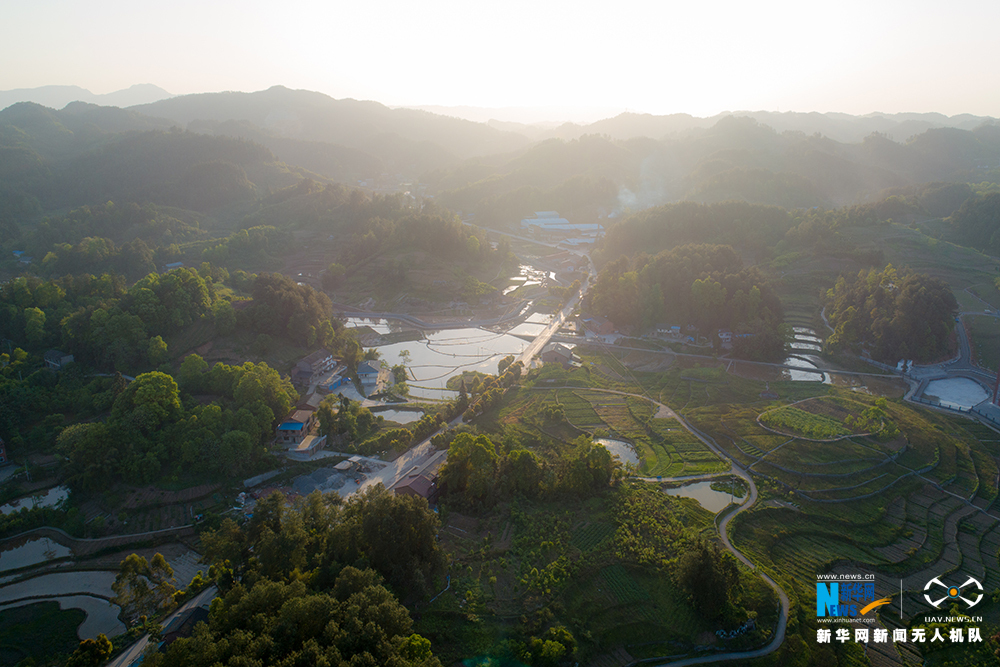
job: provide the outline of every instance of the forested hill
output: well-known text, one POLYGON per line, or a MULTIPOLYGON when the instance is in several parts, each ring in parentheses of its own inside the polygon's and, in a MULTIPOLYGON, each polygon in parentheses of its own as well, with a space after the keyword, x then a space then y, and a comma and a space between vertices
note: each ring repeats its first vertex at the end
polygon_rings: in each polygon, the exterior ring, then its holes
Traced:
POLYGON ((618 326, 630 330, 642 330, 654 325, 695 325, 704 333, 727 327, 737 335, 733 350, 738 357, 774 359, 784 352, 783 309, 767 278, 754 267, 746 268, 737 253, 729 246, 691 244, 664 251, 654 257, 641 253, 630 260, 624 256, 604 266, 587 298, 586 307, 590 312, 606 316, 618 326))
MULTIPOLYGON (((337 100, 323 94, 277 87, 253 93, 216 93, 182 96, 124 109, 73 103, 58 111, 25 102, 0 111, 0 188, 19 187, 42 200, 43 209, 99 202, 99 198, 123 197, 203 210, 216 202, 196 203, 164 194, 166 181, 203 180, 201 173, 181 173, 196 164, 221 160, 237 166, 258 189, 285 187, 305 175, 384 190, 419 188, 453 210, 474 214, 487 225, 511 225, 533 210, 556 210, 578 222, 609 220, 631 211, 683 200, 707 203, 735 200, 780 206, 787 209, 832 208, 880 199, 882 191, 913 187, 930 182, 975 183, 1000 181, 1000 130, 988 118, 923 116, 863 119, 845 116, 736 115, 713 118, 622 116, 589 126, 588 133, 535 141, 514 131, 412 109, 391 109, 376 102, 337 100), (194 144, 208 149, 177 169, 152 166, 163 147, 189 152, 194 144), (270 169, 224 153, 240 143, 267 149, 260 161, 288 165, 270 169), (876 130, 846 143, 830 137, 843 135, 837 128, 863 122, 876 130), (116 182, 123 173, 133 181, 150 171, 150 184, 124 186, 116 182), (183 135, 184 139, 135 138, 144 131, 183 135), (670 133, 663 130, 695 122, 696 127, 670 133)), ((228 187, 227 201, 241 199, 241 175, 227 166, 215 166, 211 177, 228 187)))
POLYGON ((182 130, 174 123, 121 109, 74 103, 59 112, 26 102, 0 111, 0 220, 26 219, 48 210, 119 200, 158 204, 203 211, 254 199, 259 194, 285 187, 315 174, 280 163, 269 149, 252 141, 200 135, 182 130))
POLYGON ((875 113, 860 116, 842 113, 743 111, 721 113, 710 117, 695 117, 684 113, 658 115, 627 112, 586 125, 566 123, 549 130, 535 133, 538 138, 552 138, 573 139, 584 135, 597 133, 619 139, 639 137, 653 137, 658 138, 710 128, 727 116, 747 117, 773 128, 779 132, 798 132, 810 135, 820 134, 843 143, 857 143, 874 132, 889 135, 900 141, 938 127, 972 130, 982 125, 995 122, 995 118, 963 114, 949 117, 939 113, 907 113, 887 114, 875 113))
POLYGON ((987 124, 972 130, 948 128, 931 129, 899 143, 882 134, 872 134, 858 143, 841 143, 816 133, 779 132, 750 118, 726 117, 710 127, 670 139, 639 137, 618 140, 606 135, 585 135, 572 140, 549 139, 512 155, 471 159, 459 166, 426 174, 424 179, 446 205, 476 214, 490 224, 514 224, 531 210, 558 210, 580 222, 594 222, 656 205, 686 200, 707 203, 735 200, 780 206, 788 209, 831 208, 880 199, 883 191, 918 186, 929 182, 972 183, 1000 180, 1000 129, 987 124), (583 190, 582 196, 567 202, 566 189, 583 190))
POLYGON ((639 252, 653 253, 685 243, 717 243, 730 244, 745 253, 766 252, 781 240, 795 223, 787 211, 779 207, 733 201, 704 205, 691 202, 683 202, 650 208, 631 215, 611 227, 595 255, 595 260, 613 259, 621 255, 632 255, 639 252))
POLYGON ((494 129, 487 125, 410 109, 391 109, 377 102, 348 99, 338 100, 321 93, 275 86, 264 91, 249 93, 228 92, 181 96, 134 107, 133 110, 149 115, 169 118, 184 125, 196 121, 246 120, 279 136, 288 138, 344 145, 378 155, 397 144, 396 150, 414 142, 435 144, 458 158, 512 151, 529 143, 523 136, 494 129))

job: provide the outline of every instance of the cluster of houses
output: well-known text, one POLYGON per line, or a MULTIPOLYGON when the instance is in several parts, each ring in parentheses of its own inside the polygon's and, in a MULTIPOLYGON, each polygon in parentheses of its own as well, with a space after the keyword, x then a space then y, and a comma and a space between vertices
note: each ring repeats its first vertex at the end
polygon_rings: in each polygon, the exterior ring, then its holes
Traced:
MULTIPOLYGON (((321 348, 303 358, 295 365, 290 374, 292 382, 301 387, 315 387, 319 395, 331 393, 351 382, 346 365, 326 349, 321 348)), ((326 446, 326 437, 314 434, 316 421, 315 410, 318 400, 295 409, 276 428, 274 443, 293 453, 313 456, 326 446)), ((377 388, 382 371, 379 362, 362 361, 358 364, 357 374, 366 395, 373 393, 377 388)), ((58 360, 54 356, 53 364, 58 360)))

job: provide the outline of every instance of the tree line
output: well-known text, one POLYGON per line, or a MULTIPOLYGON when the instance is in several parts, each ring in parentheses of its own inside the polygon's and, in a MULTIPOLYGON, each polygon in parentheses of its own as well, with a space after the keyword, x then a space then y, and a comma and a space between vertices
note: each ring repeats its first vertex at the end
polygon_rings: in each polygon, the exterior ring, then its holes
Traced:
POLYGON ((948 284, 938 278, 904 269, 896 269, 890 264, 880 271, 873 269, 860 271, 856 276, 841 276, 825 296, 828 318, 835 331, 826 341, 832 349, 867 350, 874 359, 895 364, 898 360, 931 361, 949 353, 949 337, 955 326, 958 303, 948 284))
POLYGON ((435 538, 440 523, 423 499, 394 495, 379 485, 344 502, 336 495, 315 493, 288 506, 280 493, 258 502, 252 518, 241 526, 226 518, 219 529, 202 533, 202 544, 220 595, 212 604, 207 624, 198 624, 192 637, 175 640, 166 651, 145 660, 154 667, 260 664, 287 665, 393 665, 399 667, 440 667, 428 640, 413 632, 412 618, 398 598, 426 594, 444 570, 444 558, 435 538))
POLYGON ((783 309, 777 295, 766 278, 754 267, 745 268, 741 259, 731 247, 716 245, 686 245, 651 256, 642 253, 630 259, 624 256, 605 265, 588 294, 585 307, 589 312, 607 317, 620 327, 642 329, 665 323, 680 326, 691 324, 714 339, 715 329, 728 328, 735 333, 734 352, 753 358, 773 358, 783 354, 786 334, 783 329, 783 309))

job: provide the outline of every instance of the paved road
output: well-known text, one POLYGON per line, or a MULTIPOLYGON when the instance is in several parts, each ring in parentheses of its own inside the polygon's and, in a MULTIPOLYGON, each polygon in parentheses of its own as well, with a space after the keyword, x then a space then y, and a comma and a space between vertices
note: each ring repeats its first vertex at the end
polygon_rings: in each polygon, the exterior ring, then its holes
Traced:
POLYGON ((464 222, 463 224, 476 227, 497 234, 568 252, 586 259, 588 263, 588 275, 579 291, 554 318, 552 322, 534 339, 518 358, 528 368, 533 357, 540 352, 562 325, 565 320, 573 311, 576 306, 584 297, 592 282, 596 279, 597 273, 592 261, 586 252, 579 250, 568 249, 553 243, 544 242, 497 229, 483 227, 470 222, 464 222))
POLYGON ((530 367, 531 361, 535 355, 539 354, 559 329, 578 304, 582 301, 592 282, 596 277, 596 270, 588 255, 581 255, 588 260, 589 272, 577 294, 572 297, 553 319, 551 323, 545 327, 525 349, 517 359, 524 364, 526 369, 530 367))
MULTIPOLYGON (((725 547, 747 566, 756 571, 775 592, 779 598, 781 610, 777 627, 772 641, 764 647, 750 651, 736 651, 675 660, 659 663, 659 667, 680 667, 699 664, 712 664, 732 660, 742 660, 765 656, 777 650, 783 641, 785 634, 790 605, 788 597, 779 584, 766 574, 757 570, 756 566, 737 549, 733 546, 728 535, 728 525, 737 515, 750 509, 758 501, 758 491, 749 473, 737 462, 731 458, 709 437, 693 427, 682 417, 666 405, 647 396, 618 391, 587 388, 587 391, 592 391, 637 397, 648 400, 659 407, 657 416, 666 415, 674 418, 687 430, 707 446, 711 451, 731 465, 730 473, 739 476, 748 485, 749 493, 746 500, 733 510, 724 516, 718 527, 720 537, 725 547)), ((655 481, 685 481, 683 477, 676 478, 664 478, 655 481)))
MULTIPOLYGON (((149 645, 149 637, 147 633, 109 662, 106 667, 127 667, 141 660, 144 652, 149 645)), ((205 604, 217 596, 218 590, 216 586, 212 585, 179 607, 163 621, 162 627, 166 628, 173 619, 186 610, 205 604)))

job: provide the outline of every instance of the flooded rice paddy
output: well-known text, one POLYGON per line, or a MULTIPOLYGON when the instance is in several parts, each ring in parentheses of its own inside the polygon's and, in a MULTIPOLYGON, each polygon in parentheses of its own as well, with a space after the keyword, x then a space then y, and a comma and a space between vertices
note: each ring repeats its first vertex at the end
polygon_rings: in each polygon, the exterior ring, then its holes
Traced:
MULTIPOLYGON (((410 395, 417 398, 451 398, 458 394, 446 388, 447 380, 466 371, 477 371, 496 375, 499 361, 507 355, 518 355, 529 343, 508 333, 495 333, 481 328, 466 328, 424 332, 425 339, 381 346, 377 348, 383 361, 391 366, 404 362, 408 370, 410 395), (405 363, 399 355, 404 351, 409 352, 409 361, 405 363)), ((365 320, 352 318, 348 324, 366 325, 381 333, 390 333, 390 324, 383 320, 365 320)), ((543 327, 541 323, 532 323, 529 318, 528 325, 543 327)))
POLYGON ((38 507, 54 507, 64 500, 68 498, 69 492, 68 488, 61 486, 57 486, 36 494, 17 499, 0 506, 0 513, 8 515, 21 510, 23 508, 32 509, 38 507))
POLYGON ((4 572, 29 567, 72 555, 71 549, 47 537, 28 537, 6 543, 0 551, 0 572, 4 572))
POLYGON ((382 416, 385 420, 403 424, 409 424, 420 420, 424 415, 423 411, 417 410, 377 409, 372 411, 377 416, 382 416))

